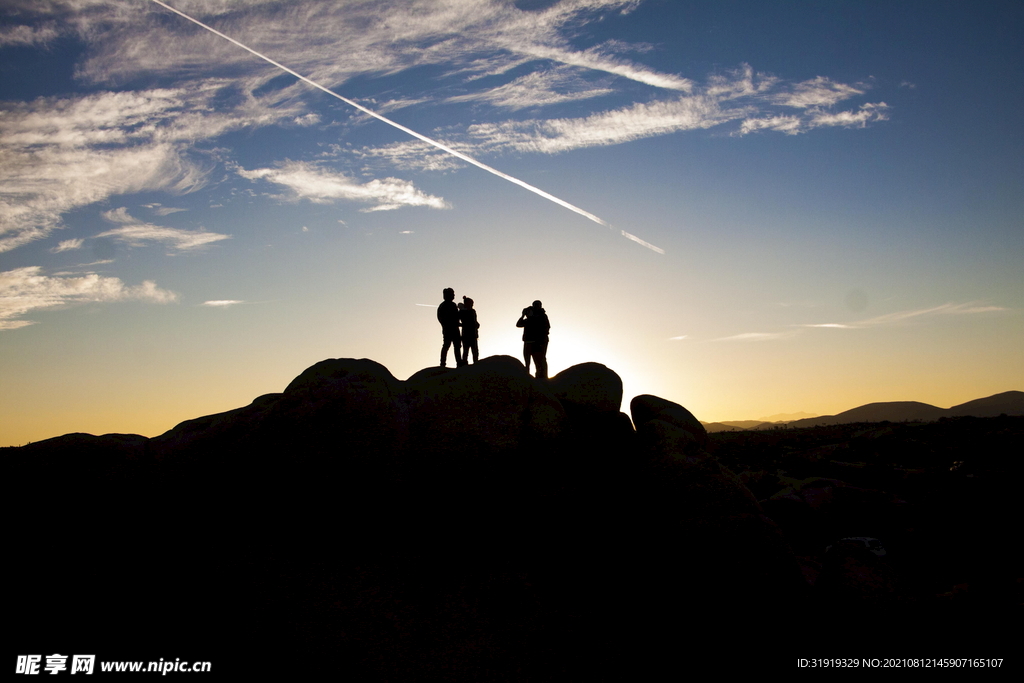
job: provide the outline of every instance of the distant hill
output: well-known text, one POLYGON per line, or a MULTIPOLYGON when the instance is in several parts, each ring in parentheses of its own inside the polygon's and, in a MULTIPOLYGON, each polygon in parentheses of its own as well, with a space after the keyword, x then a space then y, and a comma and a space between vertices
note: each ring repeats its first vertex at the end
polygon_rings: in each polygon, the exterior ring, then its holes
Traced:
POLYGON ((973 400, 950 408, 947 412, 949 416, 995 417, 1004 414, 1012 416, 1024 415, 1024 392, 1018 391, 1008 391, 985 398, 973 400))
POLYGON ((869 403, 831 416, 823 416, 799 420, 789 423, 793 427, 810 427, 829 424, 841 424, 857 422, 871 422, 934 421, 944 417, 994 417, 1003 414, 1014 416, 1024 415, 1024 391, 1008 391, 985 398, 978 399, 945 409, 928 404, 910 401, 869 403))
POLYGON ((755 428, 764 423, 766 421, 758 420, 745 420, 741 421, 723 421, 722 424, 738 427, 744 429, 750 429, 755 428))
POLYGON ((1008 391, 996 395, 966 402, 947 409, 916 401, 879 402, 867 404, 834 415, 816 416, 806 412, 773 415, 769 418, 754 420, 743 420, 702 423, 708 433, 735 431, 771 429, 783 425, 800 428, 860 422, 875 422, 934 421, 944 417, 996 417, 1003 414, 1010 416, 1024 416, 1024 391, 1008 391))
POLYGON ((802 419, 817 417, 818 415, 814 413, 802 412, 803 411, 795 413, 782 413, 760 418, 756 421, 763 423, 768 423, 789 422, 802 419))
MULTIPOLYGON (((705 429, 709 433, 715 433, 729 431, 741 431, 751 428, 749 427, 742 426, 734 422, 715 422, 711 423, 701 422, 705 429)), ((755 425, 760 423, 756 421, 751 421, 755 425)))
POLYGON ((830 416, 822 416, 795 421, 789 424, 795 427, 807 427, 828 424, 837 424, 857 422, 906 421, 930 421, 939 419, 947 412, 943 409, 929 404, 912 401, 900 401, 898 402, 880 402, 867 404, 830 416))

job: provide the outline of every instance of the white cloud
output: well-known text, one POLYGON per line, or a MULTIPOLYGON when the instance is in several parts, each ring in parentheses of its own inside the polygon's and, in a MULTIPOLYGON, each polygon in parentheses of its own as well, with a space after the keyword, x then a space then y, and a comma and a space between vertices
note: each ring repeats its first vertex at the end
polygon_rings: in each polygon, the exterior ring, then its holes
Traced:
POLYGON ((58 37, 60 33, 54 23, 47 23, 39 26, 19 25, 0 28, 0 47, 17 46, 44 45, 58 37))
POLYGON ((154 303, 169 303, 177 300, 177 294, 159 288, 153 281, 145 281, 139 285, 129 287, 117 277, 104 277, 94 273, 71 276, 49 276, 41 274, 41 266, 31 266, 0 273, 0 329, 15 329, 32 324, 36 321, 22 319, 24 315, 36 310, 57 307, 76 303, 136 300, 154 303))
POLYGON ((814 79, 795 84, 789 88, 787 92, 780 93, 772 98, 776 103, 791 107, 804 109, 812 107, 820 107, 831 106, 839 102, 864 93, 864 90, 845 84, 833 81, 825 77, 820 76, 814 79))
MULTIPOLYGON (((440 65, 450 74, 498 74, 526 61, 546 60, 611 74, 659 88, 687 91, 690 81, 677 75, 661 73, 620 56, 624 51, 643 51, 645 46, 628 46, 613 40, 581 50, 570 43, 581 27, 614 12, 627 13, 638 5, 640 0, 570 0, 557 3, 541 11, 522 11, 506 0, 376 0, 372 2, 325 2, 321 0, 251 0, 226 3, 218 0, 193 0, 174 6, 267 54, 288 54, 289 66, 319 82, 342 83, 356 76, 388 74, 423 65, 440 65)), ((12 0, 24 14, 44 18, 58 16, 63 24, 91 43, 89 56, 79 69, 80 76, 95 82, 125 82, 142 75, 176 75, 186 72, 268 71, 264 66, 254 66, 249 56, 224 40, 203 32, 151 2, 126 7, 122 0, 92 0, 83 4, 35 3, 25 0, 12 0)))
POLYGON ((786 332, 776 332, 772 333, 754 332, 742 333, 716 339, 711 341, 764 341, 792 337, 796 333, 792 331, 786 332))
POLYGON ((781 115, 762 118, 748 118, 743 121, 738 132, 741 135, 761 130, 773 130, 785 133, 791 135, 795 135, 806 131, 803 119, 797 116, 785 116, 781 115))
POLYGON ((554 153, 585 147, 610 145, 685 130, 708 128, 741 116, 737 110, 722 110, 713 99, 702 96, 683 96, 676 99, 637 104, 580 118, 514 121, 473 125, 468 128, 466 135, 485 151, 506 151, 554 153))
POLYGON ((512 50, 541 59, 548 59, 568 65, 605 72, 659 88, 687 92, 692 90, 693 84, 691 80, 672 74, 663 74, 625 60, 621 60, 606 54, 599 48, 577 51, 560 47, 529 42, 517 44, 511 41, 504 45, 512 50))
POLYGON ((861 329, 896 324, 913 319, 951 315, 970 315, 1008 311, 1003 307, 972 302, 961 304, 949 303, 929 308, 896 312, 850 323, 824 323, 795 325, 798 329, 776 332, 749 332, 713 339, 708 341, 747 341, 752 342, 791 338, 800 335, 808 329, 813 328, 836 329, 861 329))
POLYGON ((868 103, 863 105, 856 111, 846 111, 833 113, 822 111, 817 111, 812 114, 810 121, 810 127, 827 126, 858 127, 863 128, 868 123, 874 121, 883 121, 888 119, 887 109, 888 105, 882 101, 878 103, 868 103))
POLYGON ((972 315, 984 313, 1002 312, 1008 310, 1004 307, 981 304, 977 302, 959 304, 950 303, 928 308, 905 311, 899 311, 849 323, 833 323, 803 324, 797 326, 803 328, 859 329, 898 324, 910 320, 935 316, 958 315, 972 315))
MULTIPOLYGON (((563 0, 537 11, 523 11, 507 0, 382 0, 338 3, 319 0, 188 0, 179 7, 265 54, 285 56, 288 67, 338 89, 353 78, 396 74, 427 66, 439 77, 423 80, 425 92, 407 92, 376 107, 383 111, 429 102, 473 102, 511 111, 596 98, 626 84, 653 99, 583 117, 497 121, 444 133, 447 145, 466 154, 517 152, 555 153, 734 123, 733 134, 774 131, 793 135, 821 127, 859 127, 888 118, 884 102, 835 113, 829 107, 864 93, 865 88, 820 77, 792 85, 743 65, 735 71, 709 76, 703 84, 677 74, 660 72, 626 57, 652 48, 612 41, 582 46, 583 27, 614 14, 632 12, 640 0, 563 0), (463 85, 499 78, 528 63, 533 71, 483 92, 445 96, 437 91, 442 78, 457 76, 463 85)), ((45 99, 22 105, 0 105, 0 253, 51 233, 67 211, 144 189, 184 193, 203 187, 211 168, 188 153, 194 144, 240 128, 271 125, 310 126, 321 121, 300 102, 309 89, 301 83, 264 88, 281 73, 227 42, 150 3, 97 0, 82 2, 7 0, 26 25, 1 29, 0 44, 38 44, 55 39, 59 32, 76 34, 88 48, 75 74, 85 83, 117 85, 204 75, 190 86, 45 99)), ((339 174, 327 180, 323 171, 287 165, 249 171, 313 201, 345 199, 370 203, 369 212, 415 204, 443 208, 446 203, 395 177, 363 183, 339 174)), ((464 163, 417 140, 357 152, 365 161, 384 160, 401 169, 450 171, 464 163)))
POLYGON ((122 224, 122 226, 98 234, 94 237, 110 237, 133 247, 143 246, 150 242, 157 242, 174 249, 181 251, 193 250, 221 240, 230 239, 230 235, 204 231, 194 231, 158 226, 139 221, 128 214, 125 206, 117 209, 105 212, 101 215, 108 221, 122 224))
POLYGON ((195 141, 209 138, 233 129, 270 123, 295 114, 293 107, 282 106, 270 96, 261 100, 225 81, 205 80, 186 88, 125 92, 106 92, 66 98, 41 98, 29 103, 0 103, 0 253, 45 236, 62 225, 61 218, 65 212, 120 195, 150 190, 180 194, 194 191, 204 186, 210 167, 191 158, 187 150, 195 141), (240 95, 234 107, 212 111, 210 103, 228 91, 240 95))
POLYGON ((1004 307, 980 304, 976 302, 960 304, 950 303, 930 308, 896 312, 879 316, 854 323, 850 327, 866 327, 891 324, 897 323, 916 318, 940 315, 970 315, 982 313, 999 312, 1006 311, 1004 307))
POLYGON ((239 300, 210 300, 203 302, 203 306, 223 308, 228 307, 246 302, 239 300))
POLYGON ((159 216, 166 216, 174 213, 188 211, 184 208, 166 207, 153 208, 153 213, 159 216))
POLYGON ((395 178, 375 179, 366 183, 362 183, 343 174, 330 172, 311 164, 300 162, 289 162, 278 168, 268 168, 249 170, 237 167, 236 172, 242 177, 252 180, 263 179, 289 189, 295 199, 307 199, 316 203, 327 203, 336 200, 347 200, 374 204, 362 211, 377 211, 397 209, 403 206, 425 206, 437 209, 450 208, 443 198, 423 193, 410 182, 395 178))
POLYGON ((762 73, 756 73, 750 65, 743 63, 739 68, 722 73, 715 73, 708 76, 707 84, 700 89, 705 95, 720 101, 766 95, 782 81, 777 77, 762 73))
POLYGON ((305 127, 316 125, 320 123, 321 119, 318 113, 310 112, 301 116, 297 116, 292 119, 293 123, 300 126, 305 127))
MULTIPOLYGON (((470 125, 463 133, 449 129, 444 132, 445 144, 467 155, 496 154, 507 152, 559 153, 581 148, 611 145, 688 130, 707 129, 738 121, 739 125, 731 134, 740 136, 759 131, 776 131, 791 135, 801 134, 822 126, 864 127, 869 122, 886 120, 886 103, 864 104, 857 111, 833 112, 809 104, 834 102, 861 92, 855 88, 823 78, 789 87, 778 78, 754 72, 748 64, 738 69, 710 76, 704 86, 692 88, 693 93, 639 103, 578 118, 562 118, 511 120, 470 125), (802 112, 791 113, 797 103, 808 104, 802 112), (785 113, 775 111, 781 102, 790 108, 785 113), (788 88, 783 94, 771 93, 788 88)), ((457 97, 451 99, 482 101, 512 109, 543 103, 545 97, 558 95, 553 90, 559 78, 571 78, 563 66, 563 76, 551 76, 549 72, 536 72, 484 93, 457 97)), ((448 171, 459 166, 461 162, 419 141, 404 141, 389 145, 355 151, 363 160, 384 159, 403 169, 448 171)))
POLYGON ((688 335, 679 335, 681 336, 676 336, 668 339, 674 341, 679 340, 683 340, 688 338, 688 335))
POLYGON ((745 118, 736 134, 741 135, 761 130, 772 130, 791 135, 802 134, 819 127, 835 127, 864 128, 869 122, 884 121, 888 119, 888 105, 883 102, 865 104, 855 111, 831 112, 816 108, 812 108, 800 115, 782 115, 759 118, 745 118))
POLYGON ((593 87, 579 77, 575 70, 563 66, 544 71, 536 71, 489 90, 471 94, 449 97, 448 102, 485 102, 496 107, 515 110, 531 107, 549 105, 592 98, 614 93, 613 89, 605 87, 593 87))
POLYGON ((425 103, 431 102, 433 98, 427 97, 420 97, 418 98, 397 98, 378 103, 372 98, 362 103, 374 111, 381 114, 425 103))
POLYGON ((66 251, 76 250, 81 248, 84 243, 84 239, 80 238, 72 239, 60 241, 57 246, 49 250, 54 253, 60 253, 66 251))
MULTIPOLYGON (((445 172, 465 166, 465 162, 427 143, 417 140, 409 140, 373 148, 366 148, 353 152, 365 161, 383 160, 388 164, 402 170, 438 171, 445 172)), ((468 145, 444 141, 450 146, 458 150, 464 150, 467 154, 474 150, 468 145)))

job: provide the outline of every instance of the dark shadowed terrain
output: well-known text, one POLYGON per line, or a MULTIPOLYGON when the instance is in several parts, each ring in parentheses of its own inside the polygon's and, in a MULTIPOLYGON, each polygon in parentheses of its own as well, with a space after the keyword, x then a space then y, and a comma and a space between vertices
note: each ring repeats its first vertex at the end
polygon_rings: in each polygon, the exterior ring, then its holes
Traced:
POLYGON ((281 393, 259 397, 247 407, 185 422, 159 437, 73 434, 2 451, 11 505, 11 617, 18 653, 96 652, 100 659, 186 658, 213 661, 214 672, 331 673, 362 681, 449 680, 619 680, 655 672, 696 673, 713 656, 730 670, 791 670, 797 657, 1013 657, 1022 602, 1019 495, 1024 417, 952 417, 929 423, 870 423, 710 435, 684 407, 653 396, 639 396, 621 413, 622 383, 613 371, 594 363, 571 367, 545 383, 529 377, 519 360, 499 355, 462 369, 427 368, 403 382, 373 360, 329 359, 306 370, 281 393), (879 555, 850 537, 879 539, 886 553, 879 555))

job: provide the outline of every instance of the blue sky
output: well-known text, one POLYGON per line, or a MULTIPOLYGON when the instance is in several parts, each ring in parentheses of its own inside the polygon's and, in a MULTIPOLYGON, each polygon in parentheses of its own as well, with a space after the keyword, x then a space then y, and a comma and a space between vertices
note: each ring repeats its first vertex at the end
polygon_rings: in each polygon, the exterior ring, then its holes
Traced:
POLYGON ((433 310, 447 286, 477 300, 481 354, 521 354, 514 319, 534 298, 543 300, 552 322, 551 372, 585 360, 605 363, 623 375, 627 396, 650 392, 681 402, 704 420, 745 419, 782 412, 833 413, 870 401, 918 400, 946 406, 1022 386, 1022 234, 1022 8, 1020 3, 689 3, 648 0, 313 2, 180 0, 170 5, 346 98, 551 196, 547 198, 435 148, 324 93, 149 0, 14 1, 0 13, 0 350, 0 443, 15 444, 73 431, 159 433, 184 419, 243 405, 258 395, 280 390, 305 367, 326 357, 372 357, 401 378, 436 362, 441 338, 433 310))

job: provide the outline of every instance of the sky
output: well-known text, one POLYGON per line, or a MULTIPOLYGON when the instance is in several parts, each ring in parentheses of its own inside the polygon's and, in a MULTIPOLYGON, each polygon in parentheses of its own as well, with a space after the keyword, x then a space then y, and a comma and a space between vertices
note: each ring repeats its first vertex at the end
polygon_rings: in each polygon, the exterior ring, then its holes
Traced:
POLYGON ((549 373, 583 362, 602 362, 623 377, 626 398, 650 393, 681 403, 703 421, 753 419, 779 413, 831 414, 873 401, 917 400, 944 407, 1024 386, 1024 42, 1024 5, 1018 2, 689 2, 662 0, 166 0, 207 29, 152 0, 4 0, 0 9, 0 445, 19 445, 70 432, 161 434, 183 420, 247 405, 325 358, 371 358, 402 379, 438 362, 442 334, 434 313, 445 286, 474 299, 480 320, 480 354, 522 357, 518 313, 539 298, 550 318, 549 373))

